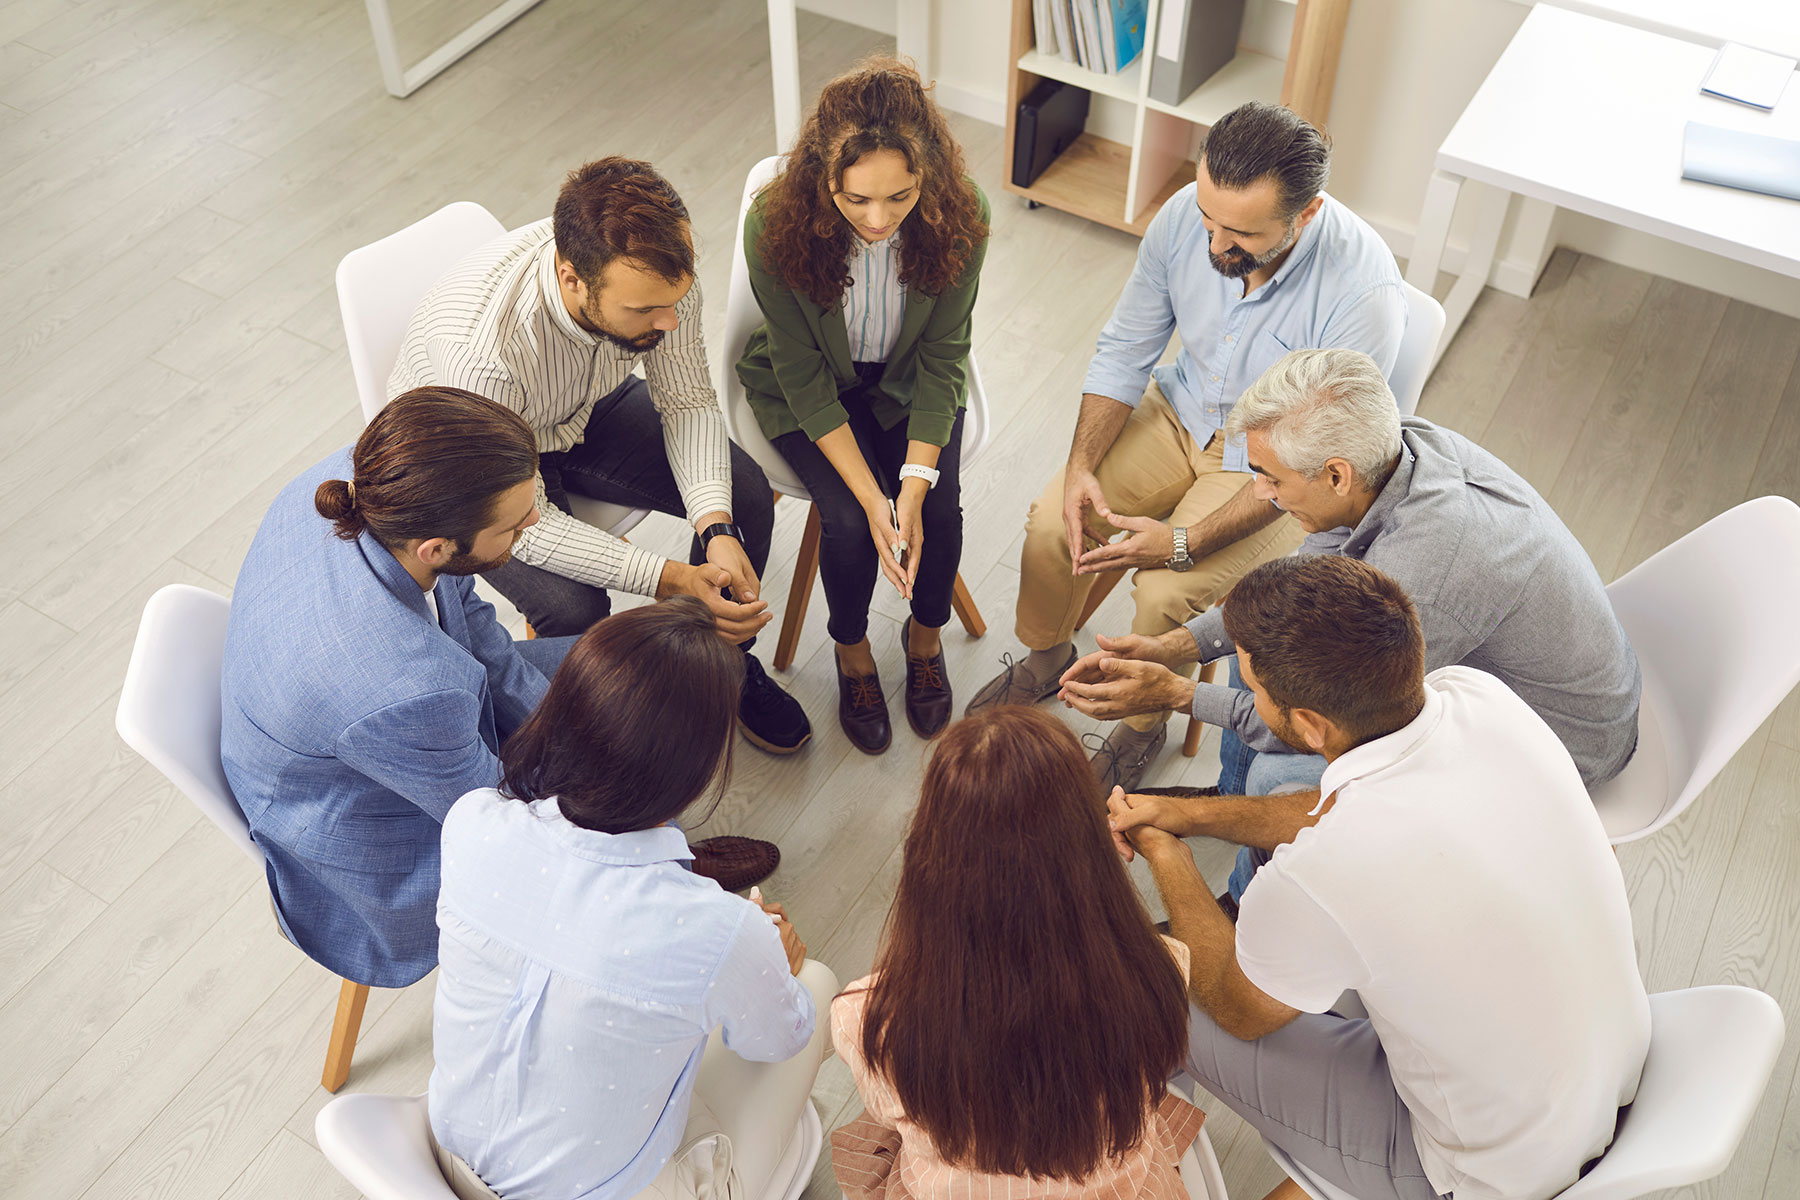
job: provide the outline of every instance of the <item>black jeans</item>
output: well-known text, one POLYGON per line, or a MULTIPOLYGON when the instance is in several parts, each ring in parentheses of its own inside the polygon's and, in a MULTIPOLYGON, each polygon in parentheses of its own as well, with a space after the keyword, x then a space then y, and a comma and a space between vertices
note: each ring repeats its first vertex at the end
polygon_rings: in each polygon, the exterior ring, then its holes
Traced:
MULTIPOLYGON (((821 450, 803 431, 776 436, 772 441, 812 497, 820 515, 822 531, 819 566, 829 611, 828 631, 834 642, 852 646, 867 635, 869 607, 879 573, 879 558, 863 508, 821 450)), ((962 545, 959 470, 964 414, 961 410, 938 460, 939 482, 926 494, 921 513, 924 548, 912 598, 912 617, 917 624, 937 629, 948 622, 962 545)), ((849 425, 878 485, 889 496, 898 496, 899 470, 905 462, 908 445, 906 420, 885 431, 870 412, 861 384, 840 393, 839 400, 849 415, 849 425)), ((857 365, 865 381, 879 376, 857 365)))
MULTIPOLYGON (((581 442, 569 451, 540 454, 540 468, 549 500, 567 512, 569 492, 592 498, 686 517, 685 506, 667 458, 660 415, 654 410, 646 382, 634 376, 594 406, 581 442)), ((484 576, 521 611, 541 637, 580 634, 611 611, 608 591, 514 559, 484 576)), ((744 534, 744 550, 760 579, 767 563, 773 520, 773 493, 763 472, 743 449, 731 444, 732 517, 744 534)), ((697 536, 690 545, 690 564, 706 561, 697 536)))

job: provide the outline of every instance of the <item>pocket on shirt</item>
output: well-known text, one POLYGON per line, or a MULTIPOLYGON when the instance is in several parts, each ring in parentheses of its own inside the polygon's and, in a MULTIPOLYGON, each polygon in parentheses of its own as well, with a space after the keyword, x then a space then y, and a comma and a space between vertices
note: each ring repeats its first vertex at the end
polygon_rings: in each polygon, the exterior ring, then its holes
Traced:
POLYGON ((333 868, 371 874, 408 874, 416 867, 415 822, 411 817, 397 815, 388 817, 355 817, 334 822, 330 829, 308 828, 295 839, 294 848, 298 854, 333 868))

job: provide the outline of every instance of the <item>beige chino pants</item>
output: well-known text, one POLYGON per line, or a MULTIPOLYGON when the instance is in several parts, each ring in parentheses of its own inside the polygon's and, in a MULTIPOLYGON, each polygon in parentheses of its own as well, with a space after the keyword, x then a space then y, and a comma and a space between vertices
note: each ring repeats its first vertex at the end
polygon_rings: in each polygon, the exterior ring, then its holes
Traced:
MULTIPOLYGON (((1222 434, 1201 446, 1184 427, 1154 381, 1095 471, 1111 511, 1191 526, 1226 503, 1252 479, 1249 474, 1224 469, 1222 434)), ((1045 650, 1069 640, 1098 575, 1074 576, 1063 520, 1064 472, 1059 470, 1030 510, 1021 560, 1021 581, 1016 622, 1017 637, 1028 649, 1045 650)), ((1239 578, 1259 564, 1293 552, 1305 535, 1293 517, 1285 514, 1269 526, 1198 561, 1188 572, 1174 572, 1162 567, 1137 569, 1132 582, 1135 613, 1130 632, 1158 637, 1216 604, 1239 578)), ((1127 725, 1147 732, 1168 719, 1167 713, 1128 718, 1127 725)), ((1107 539, 1123 531, 1090 514, 1090 529, 1107 539)))

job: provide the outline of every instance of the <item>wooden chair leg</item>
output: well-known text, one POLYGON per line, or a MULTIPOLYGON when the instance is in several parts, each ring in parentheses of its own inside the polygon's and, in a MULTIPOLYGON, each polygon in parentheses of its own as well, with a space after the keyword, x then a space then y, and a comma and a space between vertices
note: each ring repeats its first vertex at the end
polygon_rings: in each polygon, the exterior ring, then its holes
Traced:
POLYGON ((809 511, 773 661, 776 670, 785 671, 792 665, 800 633, 818 571, 821 524, 816 504, 809 511))
POLYGON ((537 634, 534 627, 527 621, 526 628, 526 640, 537 639, 537 634))
POLYGON ((1075 627, 1078 631, 1085 626, 1110 593, 1124 577, 1124 571, 1104 573, 1097 578, 1090 590, 1075 627))
POLYGON ((369 991, 368 986, 345 979, 342 984, 321 1082, 326 1091, 336 1093, 347 1079, 369 991))
POLYGON ((984 637, 987 627, 959 571, 955 578, 952 600, 953 609, 969 635, 975 638, 984 637))
MULTIPOLYGON (((1204 726, 1202 723, 1190 715, 1187 719, 1187 725, 1181 752, 1186 757, 1196 757, 1204 726)), ((1214 681, 1216 670, 1216 661, 1204 665, 1200 668, 1199 675, 1200 682, 1210 683, 1214 681)))

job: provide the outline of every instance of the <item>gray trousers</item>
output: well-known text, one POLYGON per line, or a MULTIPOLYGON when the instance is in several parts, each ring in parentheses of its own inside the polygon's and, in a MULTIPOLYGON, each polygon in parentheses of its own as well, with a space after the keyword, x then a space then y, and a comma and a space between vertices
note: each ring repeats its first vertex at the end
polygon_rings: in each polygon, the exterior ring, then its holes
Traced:
POLYGON ((1302 1014, 1287 1026, 1251 1043, 1224 1032, 1209 1016, 1191 1004, 1187 1072, 1259 1132, 1261 1136, 1318 1177, 1363 1200, 1440 1200, 1425 1176, 1414 1144, 1410 1113, 1395 1090, 1383 1049, 1369 1021, 1328 1014, 1302 1014))

